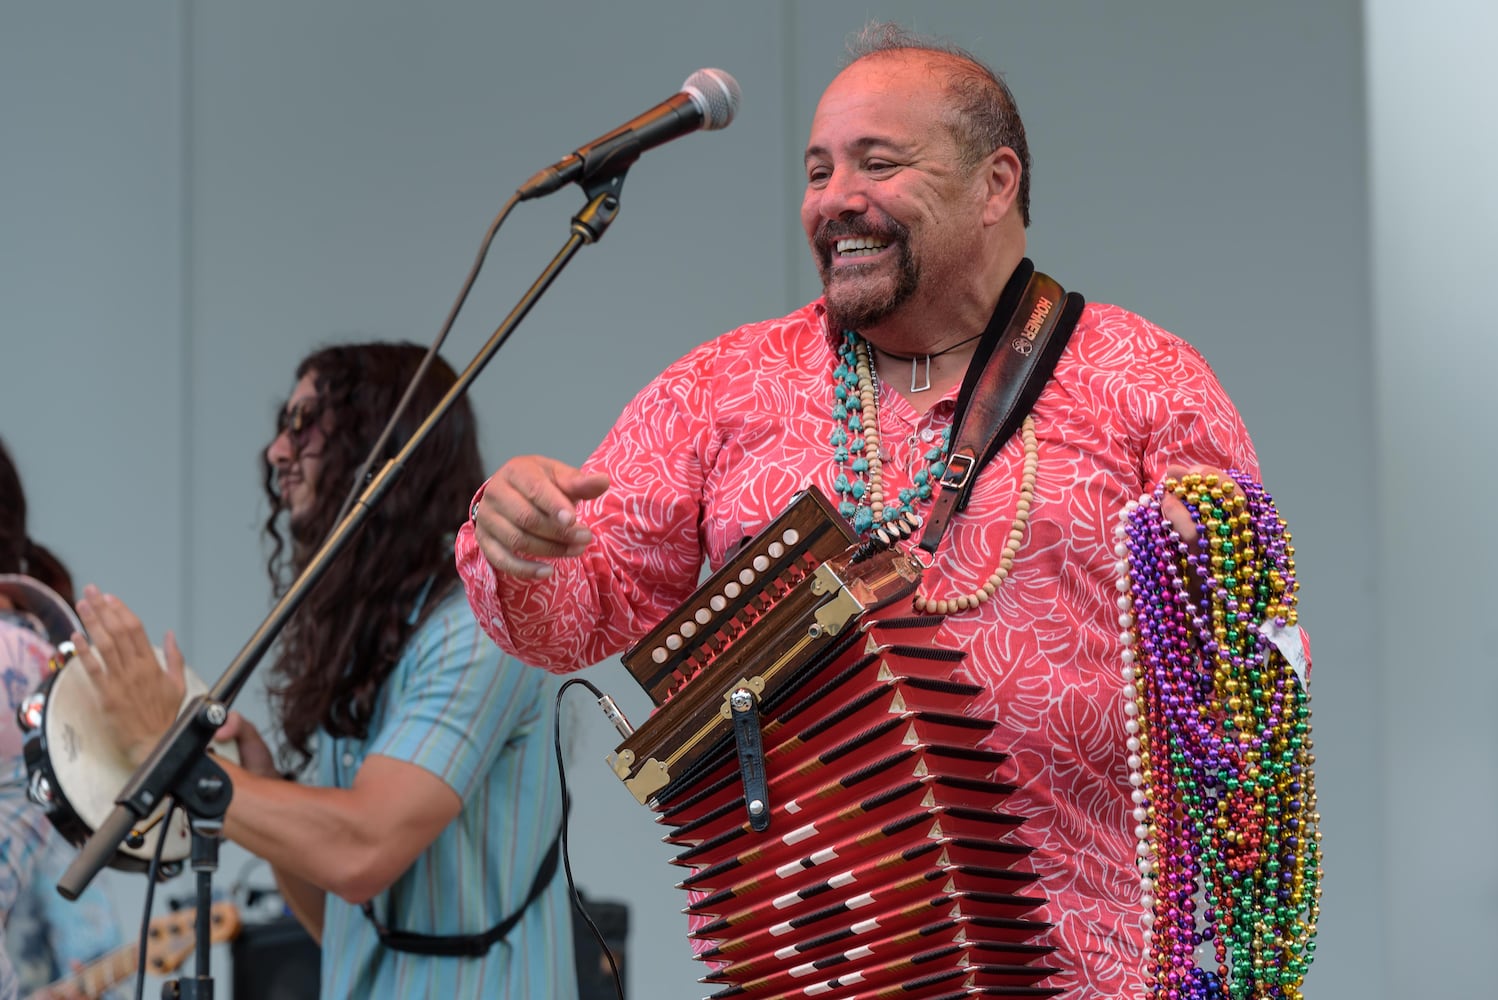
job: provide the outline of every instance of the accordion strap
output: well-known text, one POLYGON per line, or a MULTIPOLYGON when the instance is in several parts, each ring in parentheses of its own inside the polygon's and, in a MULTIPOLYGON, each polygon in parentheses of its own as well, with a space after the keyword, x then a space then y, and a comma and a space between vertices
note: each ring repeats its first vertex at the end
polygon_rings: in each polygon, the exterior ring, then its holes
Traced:
POLYGON ((1035 270, 1030 259, 1023 259, 1006 286, 959 391, 950 451, 937 495, 918 545, 933 555, 952 515, 964 509, 979 471, 1020 427, 1052 374, 1085 305, 1082 295, 1067 292, 1052 278, 1035 270))

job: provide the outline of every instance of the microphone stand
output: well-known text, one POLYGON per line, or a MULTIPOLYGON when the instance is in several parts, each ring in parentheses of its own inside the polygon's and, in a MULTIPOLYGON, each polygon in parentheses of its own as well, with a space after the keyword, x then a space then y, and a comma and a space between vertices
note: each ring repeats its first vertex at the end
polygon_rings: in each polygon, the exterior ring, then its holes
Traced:
POLYGON ((71 901, 78 897, 131 834, 135 823, 146 816, 167 796, 174 797, 187 814, 193 835, 192 861, 198 880, 196 977, 183 983, 169 982, 163 988, 163 997, 212 1000, 213 982, 207 971, 211 872, 217 868, 217 843, 233 790, 228 775, 205 753, 214 731, 226 721, 229 707, 284 626, 401 473, 407 460, 478 376, 514 330, 582 246, 599 241, 618 213, 626 169, 610 177, 593 179, 584 186, 589 202, 572 218, 570 237, 402 448, 369 483, 211 689, 193 699, 122 789, 112 812, 85 843, 56 886, 71 901))

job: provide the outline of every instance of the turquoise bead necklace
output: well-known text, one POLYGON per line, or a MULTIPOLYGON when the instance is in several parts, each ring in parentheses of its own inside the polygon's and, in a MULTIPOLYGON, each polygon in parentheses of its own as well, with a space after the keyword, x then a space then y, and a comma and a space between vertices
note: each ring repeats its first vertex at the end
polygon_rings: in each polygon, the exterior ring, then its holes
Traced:
POLYGON ((844 331, 834 375, 833 424, 830 441, 839 470, 833 485, 839 496, 839 511, 861 535, 877 526, 896 521, 907 513, 914 515, 914 505, 929 500, 946 467, 945 459, 950 443, 950 427, 943 430, 939 441, 924 455, 927 465, 915 473, 912 486, 900 489, 892 502, 886 497, 883 486, 878 419, 878 379, 867 342, 856 331, 844 331))

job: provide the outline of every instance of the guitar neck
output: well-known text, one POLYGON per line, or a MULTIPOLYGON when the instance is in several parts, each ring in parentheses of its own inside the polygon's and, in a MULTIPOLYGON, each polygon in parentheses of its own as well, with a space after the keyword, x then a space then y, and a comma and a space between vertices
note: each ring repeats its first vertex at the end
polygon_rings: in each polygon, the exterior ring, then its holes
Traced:
MULTIPOLYGON (((60 987, 67 987, 72 991, 62 995, 74 997, 81 993, 88 1000, 98 1000, 106 990, 134 974, 139 964, 138 945, 128 944, 107 954, 84 967, 76 974, 33 993, 25 1000, 52 1000, 60 987)), ((146 968, 154 975, 164 975, 176 970, 193 951, 196 943, 195 910, 183 910, 151 919, 147 931, 146 968)), ((209 912, 208 940, 215 945, 230 940, 240 931, 241 919, 236 907, 230 902, 214 903, 209 912)))
POLYGON ((97 1000, 109 989, 134 974, 138 964, 138 945, 128 944, 108 953, 85 966, 73 975, 29 995, 25 1000, 49 1000, 57 995, 54 991, 58 986, 68 986, 89 1000, 97 1000))

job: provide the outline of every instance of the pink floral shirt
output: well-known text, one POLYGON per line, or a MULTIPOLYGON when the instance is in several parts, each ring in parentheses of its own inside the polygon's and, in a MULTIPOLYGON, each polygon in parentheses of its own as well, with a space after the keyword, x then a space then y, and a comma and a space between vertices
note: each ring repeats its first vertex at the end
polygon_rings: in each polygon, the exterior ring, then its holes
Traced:
MULTIPOLYGON (((1014 838, 1031 846, 1059 964, 1065 972, 1049 981, 1077 1000, 1138 996, 1142 990, 1142 915, 1124 742, 1113 529, 1124 503, 1152 487, 1170 465, 1236 468, 1258 479, 1257 459, 1242 420, 1204 359, 1186 343, 1124 309, 1090 303, 1034 410, 1039 462, 1032 515, 1010 576, 990 601, 946 620, 937 643, 966 651, 965 669, 989 690, 970 711, 999 720, 993 744, 1013 755, 1010 775, 1021 787, 1004 808, 1030 818, 1014 838)), ((793 493, 814 482, 835 502, 831 407, 837 343, 819 300, 783 318, 747 325, 703 345, 671 366, 632 401, 584 468, 609 474, 612 489, 578 511, 596 538, 584 556, 556 562, 553 578, 537 584, 495 578, 466 525, 457 539, 457 560, 475 616, 499 645, 525 661, 556 672, 578 669, 617 654, 682 603, 695 590, 703 557, 715 568, 784 509, 793 493)), ((935 599, 972 592, 991 576, 1013 523, 1024 455, 1017 434, 981 473, 966 511, 953 519, 921 591, 935 599)), ((887 496, 907 485, 952 417, 956 391, 922 416, 886 382, 878 399, 887 496)))

